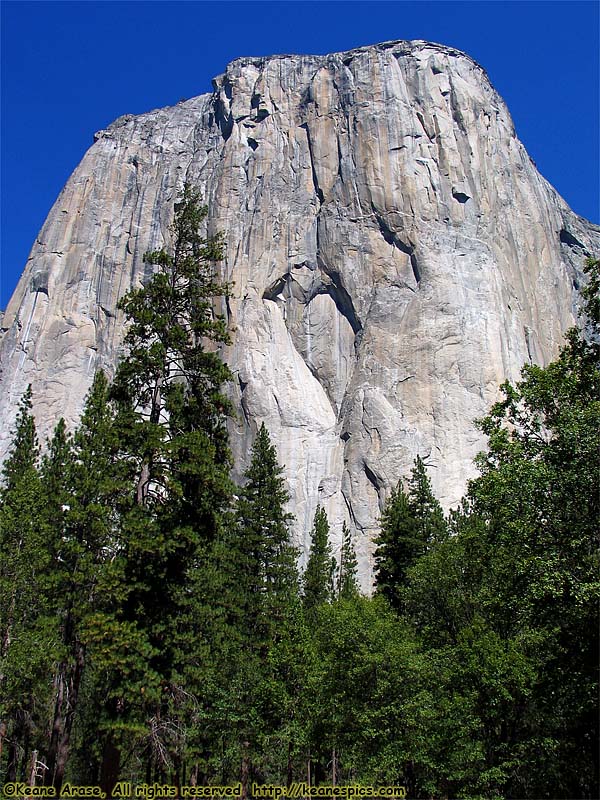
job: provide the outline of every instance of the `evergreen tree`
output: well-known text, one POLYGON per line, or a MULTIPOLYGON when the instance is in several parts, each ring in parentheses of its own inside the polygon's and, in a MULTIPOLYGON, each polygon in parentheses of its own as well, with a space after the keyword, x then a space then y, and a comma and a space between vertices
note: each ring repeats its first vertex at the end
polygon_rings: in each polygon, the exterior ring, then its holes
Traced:
POLYGON ((63 420, 58 424, 43 464, 43 487, 46 500, 43 518, 50 538, 53 562, 52 580, 60 605, 58 612, 60 649, 53 680, 54 698, 44 781, 60 792, 71 750, 71 736, 78 707, 80 688, 88 661, 91 639, 90 630, 99 607, 110 600, 107 592, 106 575, 119 552, 115 511, 122 488, 114 463, 116 444, 112 413, 108 400, 108 382, 103 372, 97 372, 88 395, 79 426, 71 440, 66 434, 63 420))
POLYGON ((3 486, 0 490, 0 718, 6 726, 4 733, 8 742, 5 779, 10 781, 27 779, 30 768, 30 756, 40 744, 48 696, 48 658, 52 656, 54 635, 49 607, 49 592, 44 578, 50 565, 38 516, 42 502, 38 467, 39 461, 39 447, 32 413, 31 390, 29 386, 20 403, 12 446, 2 471, 3 486))
POLYGON ((311 543, 308 560, 303 580, 303 592, 304 606, 307 611, 311 611, 318 606, 331 601, 333 594, 333 577, 335 569, 335 561, 333 557, 329 540, 329 525, 326 513, 322 506, 317 506, 311 533, 311 543))
POLYGON ((406 582, 407 571, 419 558, 425 554, 435 541, 442 541, 446 536, 446 525, 440 505, 433 495, 430 482, 422 459, 417 455, 408 483, 408 494, 400 484, 391 494, 381 518, 381 531, 376 540, 375 567, 377 591, 385 596, 397 612, 403 609, 403 589, 406 582))
POLYGON ((246 785, 251 762, 257 768, 260 760, 268 760, 268 741, 274 742, 275 734, 289 741, 296 712, 293 701, 299 663, 298 646, 299 590, 296 562, 298 553, 290 543, 289 525, 292 517, 285 509, 289 496, 287 492, 275 448, 263 423, 253 445, 251 462, 245 474, 246 482, 241 490, 237 506, 237 523, 227 538, 227 563, 225 568, 229 576, 229 605, 242 650, 230 691, 230 718, 236 731, 238 751, 242 761, 242 780, 246 785))
POLYGON ((225 422, 229 407, 221 388, 231 375, 213 346, 229 342, 225 319, 215 311, 218 302, 228 294, 229 287, 218 279, 216 264, 224 255, 220 236, 205 238, 199 233, 208 213, 195 190, 186 184, 180 203, 176 203, 170 248, 146 254, 145 261, 156 268, 146 285, 130 292, 118 303, 129 324, 125 340, 127 351, 119 365, 110 392, 116 408, 120 469, 130 490, 129 500, 119 508, 122 551, 114 567, 112 593, 122 598, 104 622, 104 628, 114 630, 113 641, 122 643, 110 658, 116 668, 106 688, 108 716, 103 785, 109 791, 119 770, 119 732, 126 724, 144 740, 148 774, 162 780, 167 775, 178 777, 190 721, 189 710, 205 703, 202 684, 182 688, 188 661, 201 657, 196 641, 206 634, 202 595, 197 594, 210 553, 231 503, 230 457, 225 422), (128 639, 138 643, 129 647, 129 659, 122 653, 128 639), (182 739, 169 734, 176 728, 187 732, 182 739))
POLYGON ((237 542, 233 552, 235 570, 240 582, 240 595, 243 603, 242 612, 247 623, 253 621, 255 626, 253 636, 271 641, 278 621, 270 612, 278 613, 277 606, 280 598, 297 593, 297 573, 295 564, 296 552, 289 542, 289 525, 293 517, 285 509, 289 497, 282 474, 284 469, 278 463, 276 450, 263 423, 254 442, 250 466, 245 473, 246 482, 241 491, 237 506, 238 526, 235 534, 237 542))
POLYGON ((359 590, 357 574, 358 565, 354 546, 351 533, 345 521, 342 527, 342 543, 340 555, 340 563, 338 572, 337 589, 337 594, 338 598, 348 599, 358 594, 359 590))
MULTIPOLYGON (((600 306, 598 302, 600 263, 592 261, 585 268, 591 278, 585 290, 587 336, 572 328, 558 359, 544 368, 527 364, 517 385, 503 384, 504 397, 479 424, 489 439, 488 450, 476 459, 481 474, 471 482, 462 510, 452 516, 453 536, 434 547, 409 572, 407 608, 428 648, 428 658, 438 663, 450 689, 475 723, 474 762, 479 768, 470 774, 455 772, 455 781, 444 786, 438 773, 437 793, 449 795, 574 798, 598 797, 598 569, 600 501, 598 478, 600 443, 600 306)), ((448 689, 437 696, 438 708, 447 702, 448 689)))
POLYGON ((376 591, 385 597, 396 612, 402 609, 402 588, 406 578, 406 572, 422 552, 422 542, 418 534, 416 521, 411 511, 408 497, 399 483, 388 499, 381 518, 381 531, 376 539, 375 564, 375 573, 376 591))
MULTIPOLYGON (((504 397, 479 424, 489 439, 489 450, 477 460, 481 475, 468 486, 474 512, 484 521, 487 537, 486 579, 481 589, 481 604, 491 625, 507 649, 507 642, 527 656, 528 678, 526 703, 517 696, 503 716, 516 720, 514 738, 523 767, 515 771, 511 764, 514 753, 493 728, 488 747, 504 764, 508 778, 503 789, 512 796, 548 795, 551 791, 555 797, 593 797, 598 795, 599 746, 597 704, 598 666, 598 590, 600 495, 598 480, 600 444, 600 262, 591 260, 585 266, 590 280, 584 291, 587 336, 572 328, 558 359, 545 368, 526 364, 517 385, 503 384, 504 397)), ((497 708, 486 706, 486 712, 493 721, 497 708)))
MULTIPOLYGON (((214 311, 218 299, 227 297, 230 287, 219 280, 215 266, 223 257, 222 237, 203 238, 199 232, 209 211, 200 205, 199 193, 186 184, 180 202, 175 205, 175 217, 171 230, 173 240, 170 252, 164 249, 145 254, 145 261, 155 267, 155 272, 146 285, 125 295, 118 303, 129 324, 125 340, 127 355, 119 364, 110 394, 117 400, 124 453, 130 448, 132 460, 136 460, 136 499, 139 505, 164 505, 165 492, 180 496, 179 513, 197 520, 196 501, 206 495, 201 489, 207 476, 204 467, 193 468, 196 458, 204 465, 203 450, 207 444, 212 448, 213 492, 217 489, 216 479, 220 477, 222 484, 217 510, 229 499, 228 473, 230 462, 225 421, 228 404, 221 392, 223 383, 231 379, 231 373, 218 354, 208 343, 227 344, 229 340, 225 319, 214 311)), ((210 504, 202 511, 210 516, 210 504)))
POLYGON ((0 493, 1 513, 1 526, 0 530, 2 559, 0 572, 2 613, 0 636, 0 658, 6 656, 15 631, 15 623, 20 614, 19 607, 23 605, 21 598, 27 587, 27 575, 23 573, 27 558, 27 549, 31 544, 34 533, 31 513, 37 504, 39 492, 39 477, 38 473, 39 447, 32 414, 31 389, 30 385, 20 403, 11 450, 2 470, 3 485, 0 493))
POLYGON ((409 506, 417 524, 419 538, 426 550, 436 542, 445 540, 447 534, 447 527, 441 506, 433 494, 429 477, 426 471, 425 465, 421 457, 417 455, 409 478, 407 482, 409 506))

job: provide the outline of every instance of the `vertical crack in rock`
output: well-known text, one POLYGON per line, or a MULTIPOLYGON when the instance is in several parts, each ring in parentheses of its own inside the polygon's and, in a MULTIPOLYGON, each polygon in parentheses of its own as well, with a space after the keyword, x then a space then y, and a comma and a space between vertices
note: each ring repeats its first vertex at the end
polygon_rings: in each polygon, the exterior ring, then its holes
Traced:
MULTIPOLYGON (((224 142, 228 141, 233 130, 234 121, 230 110, 225 104, 219 93, 215 91, 214 100, 214 118, 220 130, 224 142)), ((227 99, 231 101, 232 95, 232 88, 230 82, 225 78, 222 89, 227 99)))
POLYGON ((523 327, 527 351, 527 356, 530 364, 534 363, 533 351, 532 344, 532 330, 527 326, 523 327))
POLYGON ((238 382, 240 393, 240 404, 245 421, 248 428, 251 428, 251 416, 248 410, 248 406, 244 393, 248 385, 248 382, 243 380, 241 376, 238 373, 238 382))
POLYGON ((341 492, 346 508, 352 524, 355 530, 364 533, 364 527, 357 518, 356 514, 353 507, 352 499, 348 495, 347 490, 346 492, 342 486, 341 492))
POLYGON ((380 510, 383 511, 383 502, 384 482, 371 468, 366 461, 363 463, 363 467, 366 478, 373 487, 377 493, 380 510))
POLYGON ((462 134, 466 136, 468 135, 468 130, 459 102, 457 92, 452 81, 450 81, 450 106, 453 120, 457 125, 462 134))
POLYGON ((313 183, 315 194, 319 201, 321 207, 324 202, 324 195, 322 189, 320 188, 315 165, 314 150, 311 138, 310 130, 307 122, 300 124, 300 128, 304 129, 306 133, 308 147, 311 164, 311 170, 313 183))
POLYGON ((418 111, 416 115, 420 123, 423 130, 427 136, 430 141, 434 141, 435 137, 435 134, 430 132, 426 126, 424 116, 422 112, 418 111))

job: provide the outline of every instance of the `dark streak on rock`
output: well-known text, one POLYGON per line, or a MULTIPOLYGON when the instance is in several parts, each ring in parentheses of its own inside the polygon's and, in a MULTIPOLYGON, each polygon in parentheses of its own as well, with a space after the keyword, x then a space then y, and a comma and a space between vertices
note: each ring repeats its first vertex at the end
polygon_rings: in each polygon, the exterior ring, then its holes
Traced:
POLYGON ((559 235, 560 242, 570 247, 576 247, 580 248, 585 251, 584 245, 571 233, 566 229, 564 228, 560 230, 559 235))

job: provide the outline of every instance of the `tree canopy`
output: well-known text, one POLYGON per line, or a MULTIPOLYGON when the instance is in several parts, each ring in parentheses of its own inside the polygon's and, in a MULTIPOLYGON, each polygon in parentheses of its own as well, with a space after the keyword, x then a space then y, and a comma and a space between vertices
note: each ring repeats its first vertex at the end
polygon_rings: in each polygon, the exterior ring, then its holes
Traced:
POLYGON ((519 382, 502 384, 501 398, 477 424, 488 440, 461 505, 445 517, 435 496, 425 460, 417 456, 410 474, 399 478, 383 509, 374 554, 375 594, 366 598, 358 588, 372 553, 364 538, 354 538, 345 520, 338 531, 319 504, 313 520, 306 569, 300 578, 284 470, 265 424, 259 426, 235 487, 228 439, 226 385, 231 375, 218 349, 230 340, 222 308, 231 288, 218 277, 223 239, 206 235, 207 211, 195 190, 187 185, 175 207, 169 242, 145 258, 153 274, 119 301, 127 326, 124 352, 113 379, 97 371, 78 424, 71 433, 62 419, 43 449, 37 441, 30 389, 22 399, 0 486, 0 768, 3 780, 62 787, 66 781, 103 787, 108 797, 118 780, 182 786, 239 783, 246 798, 253 783, 403 785, 411 798, 598 798, 598 629, 600 545, 600 261, 587 261, 581 327, 570 330, 558 358, 547 366, 525 365, 519 382))

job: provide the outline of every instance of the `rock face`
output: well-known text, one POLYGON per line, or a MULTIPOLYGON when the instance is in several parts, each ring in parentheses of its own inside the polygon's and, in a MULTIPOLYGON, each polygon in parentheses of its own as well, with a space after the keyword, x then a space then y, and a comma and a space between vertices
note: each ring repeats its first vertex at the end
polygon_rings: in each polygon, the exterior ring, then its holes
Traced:
POLYGON ((564 332, 575 320, 578 280, 585 255, 600 251, 600 229, 574 214, 537 171, 515 134, 510 115, 481 68, 462 52, 430 43, 397 41, 326 56, 283 56, 237 59, 214 82, 214 92, 165 109, 121 118, 100 133, 58 198, 34 246, 22 278, 4 316, 0 402, 2 449, 6 451, 18 401, 29 382, 33 385, 36 414, 42 434, 46 436, 61 415, 74 424, 96 367, 112 369, 120 353, 124 322, 114 309, 121 294, 144 279, 143 252, 164 245, 176 197, 186 179, 201 188, 210 209, 209 233, 224 230, 227 241, 226 277, 236 283, 228 310, 235 341, 225 354, 236 378, 230 389, 239 413, 231 425, 233 451, 243 469, 255 430, 264 420, 286 467, 298 542, 305 546, 317 502, 325 506, 337 538, 344 518, 355 529, 363 584, 371 582, 373 539, 385 494, 409 469, 417 453, 427 458, 436 492, 446 507, 458 501, 473 470, 472 459, 483 443, 472 422, 486 412, 504 378, 516 379, 523 362, 546 363, 556 355, 564 332))

